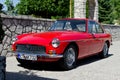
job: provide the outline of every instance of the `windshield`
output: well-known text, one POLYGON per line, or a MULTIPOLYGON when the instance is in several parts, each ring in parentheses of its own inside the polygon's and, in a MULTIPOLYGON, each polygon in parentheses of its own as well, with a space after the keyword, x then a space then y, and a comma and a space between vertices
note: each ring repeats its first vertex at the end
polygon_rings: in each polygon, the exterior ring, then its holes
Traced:
POLYGON ((60 30, 58 31, 65 30, 69 30, 80 31, 85 32, 86 30, 86 21, 84 20, 60 20, 56 21, 50 28, 49 31, 53 31, 60 30))

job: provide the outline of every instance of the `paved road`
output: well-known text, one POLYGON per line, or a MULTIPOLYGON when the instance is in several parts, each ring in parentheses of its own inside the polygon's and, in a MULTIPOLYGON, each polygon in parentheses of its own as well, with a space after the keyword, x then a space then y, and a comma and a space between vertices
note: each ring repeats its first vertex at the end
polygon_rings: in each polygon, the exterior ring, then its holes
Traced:
POLYGON ((22 66, 16 61, 15 57, 8 57, 7 60, 7 65, 6 69, 7 73, 7 80, 120 80, 120 41, 115 41, 117 42, 113 42, 113 44, 110 49, 110 56, 108 58, 104 59, 100 59, 96 56, 95 56, 81 60, 77 63, 77 67, 74 69, 67 71, 60 70, 59 67, 56 66, 56 64, 44 64, 44 67, 42 64, 37 67, 29 66, 22 66))

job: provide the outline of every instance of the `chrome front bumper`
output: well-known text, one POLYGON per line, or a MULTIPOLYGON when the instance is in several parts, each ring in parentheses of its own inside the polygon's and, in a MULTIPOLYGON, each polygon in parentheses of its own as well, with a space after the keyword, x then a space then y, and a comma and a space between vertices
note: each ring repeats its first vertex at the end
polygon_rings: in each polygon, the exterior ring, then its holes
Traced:
POLYGON ((17 52, 16 55, 16 57, 20 59, 31 60, 37 60, 39 58, 62 58, 63 56, 64 55, 52 54, 34 54, 36 53, 32 54, 34 53, 28 53, 30 54, 26 53, 17 52))

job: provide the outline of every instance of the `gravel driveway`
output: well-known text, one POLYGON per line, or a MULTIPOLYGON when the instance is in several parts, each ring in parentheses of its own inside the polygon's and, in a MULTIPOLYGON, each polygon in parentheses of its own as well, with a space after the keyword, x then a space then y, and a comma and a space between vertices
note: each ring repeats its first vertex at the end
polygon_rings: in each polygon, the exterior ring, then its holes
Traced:
MULTIPOLYGON (((103 59, 99 59, 98 56, 95 56, 81 60, 78 61, 77 66, 76 68, 68 71, 64 71, 60 69, 56 66, 55 62, 54 64, 47 64, 47 63, 43 65, 44 64, 40 64, 36 67, 37 66, 22 66, 16 61, 15 57, 7 57, 7 65, 6 69, 7 73, 6 74, 7 80, 120 80, 120 41, 115 41, 111 47, 110 50, 110 56, 107 58, 103 59)), ((35 65, 37 65, 36 63, 35 65)))

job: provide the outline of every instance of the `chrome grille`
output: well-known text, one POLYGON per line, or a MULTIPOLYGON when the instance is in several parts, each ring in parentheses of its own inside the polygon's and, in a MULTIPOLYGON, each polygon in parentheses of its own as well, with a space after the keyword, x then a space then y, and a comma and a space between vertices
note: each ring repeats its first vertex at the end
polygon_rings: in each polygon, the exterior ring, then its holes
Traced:
POLYGON ((37 52, 41 53, 45 52, 45 47, 43 46, 34 45, 24 44, 19 44, 15 47, 17 47, 17 52, 37 52))

